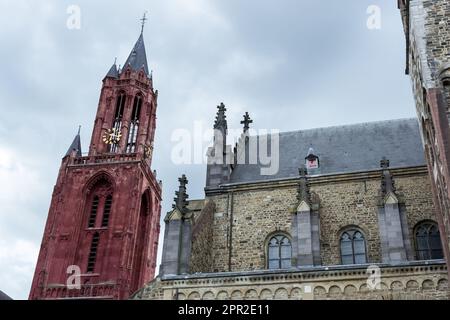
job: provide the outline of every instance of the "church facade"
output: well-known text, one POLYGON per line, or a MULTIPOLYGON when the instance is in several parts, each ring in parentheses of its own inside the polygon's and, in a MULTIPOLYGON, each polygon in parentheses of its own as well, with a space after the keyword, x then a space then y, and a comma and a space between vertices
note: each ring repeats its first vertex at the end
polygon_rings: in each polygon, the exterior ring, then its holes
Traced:
POLYGON ((419 126, 416 119, 405 119, 282 133, 278 137, 279 149, 269 151, 273 156, 278 155, 279 169, 275 175, 262 175, 261 170, 267 163, 251 161, 251 144, 262 148, 263 137, 248 135, 248 113, 244 118, 244 131, 238 144, 233 148, 226 143, 227 133, 226 109, 222 103, 218 108, 215 124, 214 146, 210 149, 204 200, 187 201, 187 177, 181 177, 173 208, 166 216, 162 261, 159 276, 132 297, 138 299, 448 299, 448 280, 430 182, 420 137, 419 126))
POLYGON ((151 166, 158 94, 149 71, 142 32, 122 70, 114 64, 104 78, 88 155, 82 153, 79 132, 63 159, 55 186, 30 294, 31 299, 282 299, 448 299, 448 269, 443 257, 449 258, 449 121, 448 10, 450 5, 444 0, 399 0, 407 41, 407 73, 411 74, 419 119, 404 119, 280 133, 274 136, 251 135, 249 113, 244 115, 242 136, 236 145, 229 144, 225 104, 218 106, 214 127, 214 145, 209 149, 204 199, 188 200, 188 176, 180 176, 173 209, 165 215, 163 252, 159 275, 155 277, 161 203, 161 184, 151 166), (277 161, 275 172, 267 173, 268 166, 277 161))

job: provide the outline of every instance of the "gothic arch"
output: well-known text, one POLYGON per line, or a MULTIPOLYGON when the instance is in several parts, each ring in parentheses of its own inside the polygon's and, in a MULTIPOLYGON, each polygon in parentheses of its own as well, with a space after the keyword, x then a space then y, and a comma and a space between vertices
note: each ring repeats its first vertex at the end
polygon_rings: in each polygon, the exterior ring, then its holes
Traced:
POLYGON ((208 291, 204 293, 202 297, 202 300, 214 300, 214 294, 210 291, 208 291))
POLYGON ((413 239, 415 254, 417 260, 426 260, 439 258, 443 258, 443 252, 442 241, 440 233, 439 226, 437 222, 431 219, 425 219, 417 222, 413 229, 413 239), (433 237, 435 237, 438 236, 438 240, 437 243, 433 242, 433 237), (433 234, 432 231, 438 232, 433 234))
POLYGON ((314 292, 314 296, 322 296, 326 295, 326 289, 322 286, 316 286, 314 289, 313 294, 314 292))
POLYGON ((243 296, 241 291, 240 290, 236 290, 232 292, 231 297, 232 300, 242 300, 242 296, 243 296))
POLYGON ((272 239, 278 236, 285 237, 289 240, 289 243, 291 247, 291 262, 292 260, 292 236, 286 231, 281 230, 277 230, 272 232, 267 235, 264 241, 264 250, 263 248, 264 256, 264 262, 265 268, 270 269, 269 264, 269 244, 272 239))
POLYGON ((257 300, 258 298, 258 294, 256 290, 252 289, 251 289, 247 291, 246 290, 245 296, 244 296, 246 300, 257 300))
POLYGON ((227 300, 228 298, 228 293, 225 291, 220 291, 219 293, 218 291, 217 297, 216 295, 217 300, 227 300))
POLYGON ((407 291, 414 291, 419 289, 419 284, 418 282, 414 280, 411 280, 406 283, 406 287, 407 291))
POLYGON ((100 183, 103 181, 110 185, 113 191, 117 188, 116 187, 115 181, 111 174, 105 171, 102 171, 98 172, 87 181, 83 189, 83 193, 85 196, 89 194, 92 190, 94 188, 100 183))
POLYGON ((93 175, 85 184, 82 190, 83 199, 82 210, 82 215, 81 217, 83 226, 86 226, 90 228, 101 227, 99 226, 106 227, 110 219, 111 209, 114 204, 114 196, 115 184, 114 179, 107 171, 100 171, 93 175))
POLYGON ((140 200, 139 210, 137 214, 136 227, 136 235, 134 247, 133 268, 132 291, 138 290, 145 280, 142 276, 142 270, 145 270, 145 263, 147 258, 150 253, 150 250, 153 250, 152 244, 145 240, 148 239, 148 227, 151 220, 151 209, 152 205, 150 192, 147 188, 141 196, 141 202, 140 200))
POLYGON ((443 291, 447 291, 448 289, 448 280, 446 279, 440 279, 437 284, 437 289, 443 291))
POLYGON ((271 290, 267 289, 263 289, 260 294, 260 299, 263 300, 268 300, 273 298, 273 294, 272 294, 271 290))
POLYGON ((295 287, 291 290, 290 295, 290 297, 291 299, 300 300, 302 295, 302 291, 301 288, 297 287, 295 287))
POLYGON ((400 281, 393 281, 390 286, 391 290, 398 291, 404 290, 404 286, 402 282, 400 281))
POLYGON ((364 282, 361 286, 360 285, 359 292, 363 293, 367 293, 369 290, 368 285, 365 283, 364 282))
POLYGON ((288 291, 284 288, 279 288, 275 291, 274 298, 274 299, 281 300, 286 300, 290 297, 288 295, 288 291))
POLYGON ((356 294, 358 290, 357 289, 354 285, 347 285, 344 289, 344 294, 347 296, 352 296, 356 294))
POLYGON ((343 227, 338 231, 337 244, 337 248, 339 248, 340 264, 363 264, 368 263, 369 259, 368 244, 367 245, 368 233, 364 229, 359 226, 354 224, 350 224, 343 227), (361 242, 361 239, 365 247, 359 247, 355 245, 357 242, 361 242), (342 246, 346 242, 350 242, 350 247, 342 246), (346 250, 344 255, 344 249, 346 250))
POLYGON ((430 279, 427 279, 422 282, 422 290, 430 290, 435 288, 435 286, 434 282, 430 279))
POLYGON ((150 214, 154 211, 152 211, 153 203, 153 199, 151 195, 151 191, 150 188, 148 188, 142 193, 141 200, 142 201, 146 201, 148 205, 148 211, 144 214, 148 215, 152 215, 150 214))
POLYGON ((190 293, 187 299, 188 300, 200 300, 200 294, 196 291, 194 291, 190 293))
POLYGON ((334 297, 338 296, 342 294, 342 291, 340 287, 336 285, 334 285, 330 287, 328 291, 329 296, 334 297))

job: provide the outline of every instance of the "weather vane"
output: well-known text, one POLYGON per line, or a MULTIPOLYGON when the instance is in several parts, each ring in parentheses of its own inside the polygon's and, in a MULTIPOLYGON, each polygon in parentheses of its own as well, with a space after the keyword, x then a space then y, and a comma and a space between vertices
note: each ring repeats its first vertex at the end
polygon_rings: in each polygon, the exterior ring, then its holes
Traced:
POLYGON ((144 27, 145 24, 148 19, 147 20, 146 15, 148 11, 145 11, 143 15, 143 18, 139 20, 143 21, 142 22, 141 31, 141 33, 143 33, 144 27))

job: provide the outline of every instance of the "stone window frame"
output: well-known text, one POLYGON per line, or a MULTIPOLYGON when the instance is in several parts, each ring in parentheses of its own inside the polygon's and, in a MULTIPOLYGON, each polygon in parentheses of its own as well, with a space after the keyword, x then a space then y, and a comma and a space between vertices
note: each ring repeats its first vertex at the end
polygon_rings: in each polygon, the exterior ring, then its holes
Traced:
POLYGON ((104 171, 100 171, 93 176, 85 185, 83 189, 84 207, 83 211, 85 230, 92 230, 107 229, 111 220, 111 216, 113 212, 113 205, 117 196, 115 190, 116 188, 114 179, 112 178, 110 174, 104 171), (94 217, 92 217, 92 207, 96 197, 97 199, 97 208, 94 217), (105 206, 109 198, 110 204, 109 211, 105 213, 105 206), (107 214, 107 222, 104 226, 105 214, 107 214), (91 218, 95 219, 91 225, 91 218), (97 219, 101 219, 98 224, 97 219))
POLYGON ((144 94, 139 91, 134 95, 133 101, 131 117, 129 120, 129 131, 126 138, 126 144, 125 153, 135 153, 138 147, 137 142, 140 129, 140 125, 141 123, 140 119, 143 112, 143 106, 145 102, 144 99, 144 94))
MULTIPOLYGON (((116 102, 112 122, 112 128, 117 131, 121 132, 123 127, 124 121, 125 112, 129 98, 126 91, 122 89, 119 89, 116 94, 116 102)), ((115 153, 119 152, 119 148, 120 142, 118 143, 114 143, 109 145, 108 150, 109 153, 115 153)))
MULTIPOLYGON (((354 233, 358 232, 362 234, 364 240, 365 260, 365 264, 369 263, 368 244, 367 232, 365 232, 362 228, 357 225, 348 225, 342 228, 341 228, 338 234, 338 245, 340 264, 343 265, 343 258, 341 246, 341 242, 342 236, 346 233, 350 232, 354 232, 354 233)), ((353 247, 353 243, 352 245, 352 249, 353 261, 355 261, 355 256, 353 247)), ((358 263, 354 263, 351 265, 358 265, 358 263)))
POLYGON ((293 260, 292 262, 293 256, 293 251, 292 253, 293 247, 293 241, 292 237, 288 232, 280 230, 279 230, 269 234, 266 238, 264 242, 265 263, 265 269, 270 270, 281 270, 280 268, 274 269, 269 269, 269 244, 271 239, 277 236, 282 236, 286 237, 290 241, 291 249, 291 268, 293 265, 293 260))
MULTIPOLYGON (((439 224, 435 221, 431 219, 426 219, 420 221, 416 223, 413 229, 413 234, 414 252, 415 258, 417 261, 421 261, 432 260, 430 259, 420 259, 419 256, 419 251, 417 237, 416 232, 417 234, 418 229, 425 225, 432 225, 436 227, 438 232, 439 236, 441 236, 440 233, 439 224)), ((441 249, 442 257, 441 259, 444 259, 444 255, 442 243, 442 238, 440 238, 441 249)))

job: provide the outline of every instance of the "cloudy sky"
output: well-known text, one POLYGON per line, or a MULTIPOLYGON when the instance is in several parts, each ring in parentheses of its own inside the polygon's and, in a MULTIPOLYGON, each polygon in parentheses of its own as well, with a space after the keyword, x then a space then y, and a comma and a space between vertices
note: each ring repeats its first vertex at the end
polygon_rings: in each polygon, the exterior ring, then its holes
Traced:
POLYGON ((172 133, 177 129, 193 130, 195 122, 206 130, 212 126, 217 106, 222 101, 226 104, 229 128, 238 128, 243 112, 248 111, 254 120, 254 129, 278 129, 285 131, 415 116, 409 79, 404 75, 405 57, 405 42, 396 1, 358 0, 333 1, 327 0, 282 0, 277 2, 264 0, 212 0, 54 1, 0 0, 0 113, 0 289, 17 299, 27 298, 50 201, 60 162, 76 132, 78 125, 82 125, 83 152, 87 150, 98 101, 101 81, 116 57, 123 64, 139 34, 141 15, 148 9, 150 18, 144 32, 150 69, 154 71, 154 85, 159 91, 157 130, 153 167, 163 181, 163 215, 169 210, 179 174, 186 173, 190 181, 188 187, 191 199, 202 198, 205 178, 205 165, 176 165, 171 161, 172 133), (367 28, 367 7, 377 4, 381 10, 381 29, 371 30, 367 28), (68 5, 78 5, 81 11, 81 29, 67 29, 68 5))

